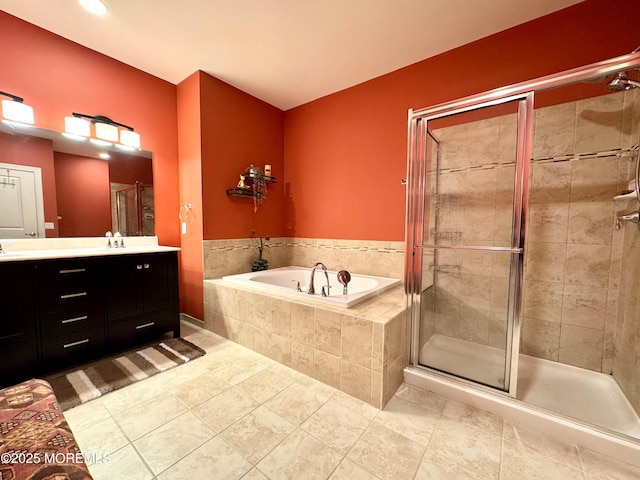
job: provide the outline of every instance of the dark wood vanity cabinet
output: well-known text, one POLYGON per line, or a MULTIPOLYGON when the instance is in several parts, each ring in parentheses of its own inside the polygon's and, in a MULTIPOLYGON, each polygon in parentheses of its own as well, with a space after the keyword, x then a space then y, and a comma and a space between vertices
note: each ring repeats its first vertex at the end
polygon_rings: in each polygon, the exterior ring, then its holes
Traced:
POLYGON ((125 347, 131 344, 140 343, 160 333, 173 330, 175 337, 179 336, 179 324, 175 322, 178 315, 177 265, 175 252, 132 256, 122 256, 114 259, 109 269, 106 288, 107 320, 110 343, 125 347))
POLYGON ((0 388, 25 379, 76 365, 95 358, 149 341, 166 332, 172 332, 176 338, 180 334, 178 296, 177 251, 166 252, 26 261, 0 262, 0 388))
POLYGON ((32 370, 36 368, 38 359, 35 294, 36 267, 34 262, 8 262, 0 264, 0 385, 8 385, 23 379, 25 370, 32 370))
POLYGON ((106 341, 103 287, 101 277, 104 273, 105 266, 101 258, 83 257, 79 258, 40 261, 37 265, 38 316, 40 329, 41 347, 41 357, 43 364, 51 368, 61 367, 80 362, 103 353, 106 341))

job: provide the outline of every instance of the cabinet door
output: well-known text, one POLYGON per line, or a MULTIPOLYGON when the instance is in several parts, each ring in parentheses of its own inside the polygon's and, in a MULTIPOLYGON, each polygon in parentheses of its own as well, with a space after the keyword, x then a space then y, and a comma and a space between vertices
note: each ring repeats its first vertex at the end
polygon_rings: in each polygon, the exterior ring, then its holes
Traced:
POLYGON ((107 315, 108 321, 112 322, 143 314, 143 287, 142 285, 144 264, 140 260, 139 255, 119 255, 108 258, 104 265, 104 272, 106 279, 107 315))
POLYGON ((140 258, 143 268, 143 298, 144 312, 149 313, 161 310, 174 308, 176 301, 176 289, 177 261, 176 254, 172 253, 167 254, 142 255, 140 258))
POLYGON ((35 304, 34 300, 35 282, 35 266, 31 262, 0 262, 0 346, 19 342, 35 338, 35 304))

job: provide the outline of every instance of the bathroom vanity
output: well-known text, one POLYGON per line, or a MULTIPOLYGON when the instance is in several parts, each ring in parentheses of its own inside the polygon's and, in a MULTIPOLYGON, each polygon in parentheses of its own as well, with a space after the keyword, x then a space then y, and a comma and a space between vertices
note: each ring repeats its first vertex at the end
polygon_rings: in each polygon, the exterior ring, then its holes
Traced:
POLYGON ((0 255, 0 387, 35 376, 74 366, 89 360, 145 343, 167 332, 180 336, 178 293, 178 248, 153 245, 135 245, 119 249, 96 247, 30 250, 9 249, 3 240, 6 253, 0 255))

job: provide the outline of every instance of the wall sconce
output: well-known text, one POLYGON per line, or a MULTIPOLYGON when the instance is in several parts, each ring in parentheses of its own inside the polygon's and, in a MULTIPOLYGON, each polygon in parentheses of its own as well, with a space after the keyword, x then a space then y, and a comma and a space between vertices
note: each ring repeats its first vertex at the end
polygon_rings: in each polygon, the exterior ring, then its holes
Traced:
POLYGON ((0 95, 9 97, 12 100, 2 100, 2 113, 3 121, 16 122, 21 124, 32 125, 34 124, 34 115, 32 107, 23 103, 23 98, 4 92, 0 91, 0 95))
POLYGON ((93 123, 95 128, 95 139, 89 139, 93 142, 105 146, 110 146, 111 142, 115 142, 116 146, 127 150, 140 149, 140 135, 134 131, 133 127, 128 126, 114 121, 108 117, 104 116, 92 116, 74 112, 71 116, 65 117, 65 132, 71 135, 88 138, 91 134, 91 123, 93 123), (122 126, 122 131, 117 128, 122 126))

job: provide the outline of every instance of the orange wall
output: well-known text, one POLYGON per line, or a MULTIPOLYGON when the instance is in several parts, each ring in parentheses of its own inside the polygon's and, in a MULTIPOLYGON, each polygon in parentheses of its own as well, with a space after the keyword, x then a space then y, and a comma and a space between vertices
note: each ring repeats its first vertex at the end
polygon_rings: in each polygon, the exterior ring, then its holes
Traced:
POLYGON ((26 103, 34 107, 36 126, 59 131, 64 130, 64 117, 75 111, 93 115, 105 115, 117 121, 134 127, 141 136, 143 149, 153 151, 153 171, 155 194, 156 232, 161 244, 180 246, 178 214, 179 203, 176 86, 167 82, 58 36, 0 11, 0 44, 7 46, 3 51, 0 72, 0 90, 23 97, 26 103))
POLYGON ((152 160, 148 158, 120 152, 111 152, 108 162, 109 177, 109 181, 113 183, 133 184, 140 182, 153 185, 153 177, 152 160))
POLYGON ((272 165, 272 175, 281 181, 284 173, 283 130, 283 112, 276 108, 205 73, 200 71, 203 209, 204 239, 249 238, 251 230, 255 230, 257 236, 280 236, 284 234, 284 213, 285 209, 284 188, 282 182, 267 186, 267 197, 254 214, 254 205, 251 199, 226 196, 226 189, 235 187, 239 180, 239 176, 251 164, 264 169, 265 164, 272 165))
POLYGON ((248 237, 253 228, 259 236, 281 235, 283 231, 284 205, 282 184, 270 185, 267 198, 255 214, 251 199, 230 197, 226 196, 226 189, 236 186, 240 174, 252 163, 263 168, 265 164, 272 164, 273 176, 284 173, 283 156, 283 112, 199 70, 178 85, 178 122, 181 204, 191 203, 192 207, 187 219, 186 233, 182 235, 181 269, 183 290, 182 311, 198 319, 204 319, 203 302, 203 240, 248 237))
POLYGON ((636 0, 589 0, 574 6, 472 43, 285 112, 285 187, 291 190, 291 198, 286 207, 287 234, 300 237, 387 240, 398 241, 404 239, 405 188, 399 184, 406 174, 407 114, 408 108, 421 108, 631 52, 640 42, 637 32, 637 19, 640 15, 640 3, 636 0))
POLYGON ((40 168, 42 176, 44 209, 45 222, 53 222, 55 229, 45 231, 47 237, 59 237, 57 216, 58 212, 54 163, 54 155, 52 141, 46 139, 25 135, 14 135, 0 132, 0 163, 16 164, 40 168))
POLYGON ((109 183, 109 162, 87 157, 55 152, 54 157, 56 189, 59 193, 57 197, 58 214, 61 218, 59 222, 59 237, 78 237, 95 236, 97 232, 106 232, 111 230, 112 223, 111 212, 111 203, 109 183))
POLYGON ((188 212, 184 209, 186 232, 181 237, 181 311, 198 319, 204 320, 203 289, 203 261, 202 242, 203 238, 202 217, 202 179, 201 156, 200 85, 200 73, 196 72, 179 84, 177 88, 178 108, 178 129, 179 147, 180 201, 181 205, 191 204, 192 208, 188 212))

